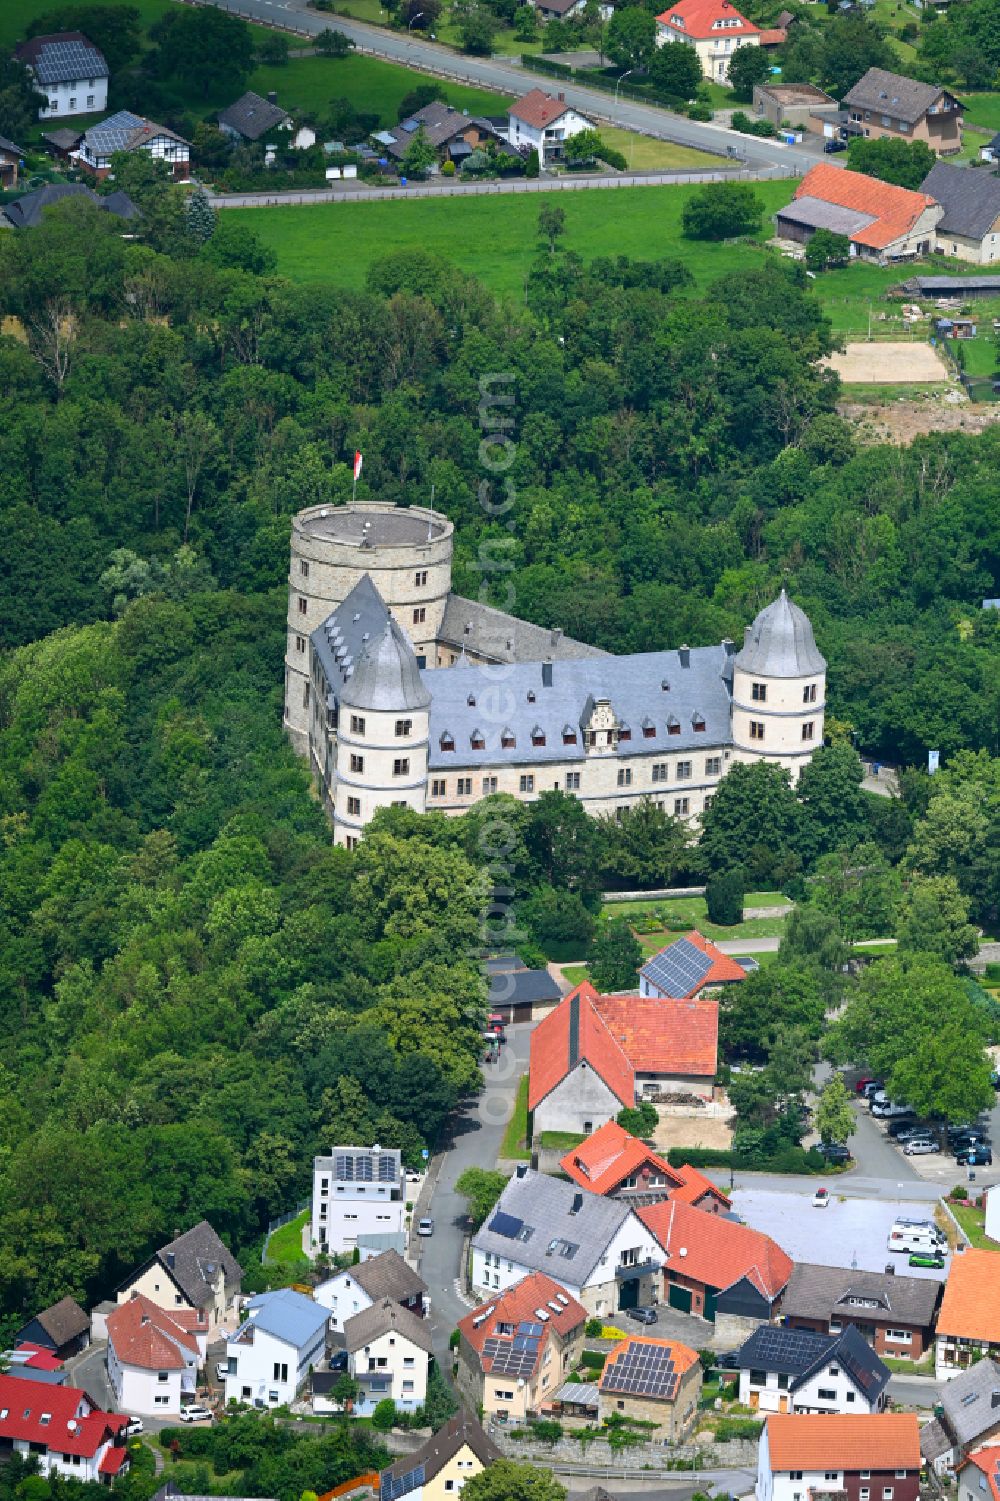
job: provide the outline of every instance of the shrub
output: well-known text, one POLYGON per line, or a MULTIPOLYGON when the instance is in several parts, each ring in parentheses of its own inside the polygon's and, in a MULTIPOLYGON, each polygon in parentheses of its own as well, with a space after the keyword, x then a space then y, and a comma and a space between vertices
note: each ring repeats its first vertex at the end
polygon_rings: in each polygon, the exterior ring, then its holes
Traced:
POLYGON ((623 171, 627 169, 627 159, 623 153, 612 147, 603 144, 597 154, 599 159, 603 161, 610 167, 616 170, 623 171))
POLYGON ((602 1326, 602 1320, 597 1318, 592 1318, 587 1320, 585 1327, 585 1336, 588 1338, 600 1338, 602 1326))
POLYGON ((449 177, 454 176, 456 170, 454 161, 449 159, 443 163, 441 170, 441 175, 449 177))
POLYGON ((553 1445, 563 1436, 563 1428, 560 1422, 549 1420, 535 1420, 530 1423, 530 1431, 533 1437, 547 1444, 553 1445))
POLYGON ((449 1337, 449 1350, 455 1350, 459 1348, 461 1337, 460 1331, 456 1328, 451 1333, 449 1337))
POLYGON ((721 182, 707 185, 692 195, 684 207, 682 219, 683 234, 690 239, 721 240, 736 237, 757 231, 760 227, 763 214, 763 204, 750 185, 736 182, 721 182))
POLYGON ((713 118, 713 111, 709 105, 700 101, 695 101, 688 106, 687 110, 687 114, 690 119, 703 122, 710 122, 713 118))
POLYGON ((377 1403, 372 1414, 371 1421, 372 1428, 383 1433, 391 1430, 395 1421, 396 1413, 396 1404, 392 1398, 384 1398, 377 1403))
POLYGON ((733 1418, 722 1418, 715 1427, 715 1439, 717 1443, 724 1443, 731 1440, 746 1439, 754 1440, 758 1438, 763 1425, 761 1421, 733 1418))
POLYGON ((526 177, 531 178, 538 178, 540 171, 540 166, 538 152, 533 147, 528 156, 525 172, 526 177))
POLYGON ((721 926, 732 926, 742 922, 745 887, 745 877, 741 870, 734 869, 725 871, 709 880, 706 887, 706 902, 709 921, 721 926))
POLYGON ((965 1201, 968 1199, 968 1191, 965 1185, 958 1183, 950 1192, 949 1196, 952 1200, 965 1201))
POLYGON ((634 1107, 623 1107, 616 1117, 616 1123, 632 1135, 642 1137, 651 1135, 658 1123, 658 1115, 655 1107, 649 1101, 643 1101, 634 1107))

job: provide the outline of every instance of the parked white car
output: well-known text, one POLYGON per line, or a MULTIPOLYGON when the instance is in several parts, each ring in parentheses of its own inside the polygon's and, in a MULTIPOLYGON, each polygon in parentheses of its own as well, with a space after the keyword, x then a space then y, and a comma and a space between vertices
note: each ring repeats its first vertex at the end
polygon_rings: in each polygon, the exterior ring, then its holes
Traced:
POLYGON ((937 1144, 928 1138, 914 1138, 909 1140, 904 1144, 903 1151, 905 1155, 923 1155, 936 1153, 938 1149, 937 1144))
POLYGON ((179 1415, 179 1420, 186 1423, 209 1422, 213 1421, 213 1413, 207 1408, 198 1404, 192 1404, 181 1408, 179 1415))

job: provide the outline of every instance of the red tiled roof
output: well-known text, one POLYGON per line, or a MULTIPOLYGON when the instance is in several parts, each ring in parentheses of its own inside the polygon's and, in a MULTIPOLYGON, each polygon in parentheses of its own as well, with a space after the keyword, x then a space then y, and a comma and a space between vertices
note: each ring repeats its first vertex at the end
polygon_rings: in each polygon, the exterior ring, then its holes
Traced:
POLYGON ((52 1351, 43 1348, 36 1344, 22 1341, 15 1346, 16 1351, 29 1357, 25 1360, 17 1363, 20 1365, 33 1369, 51 1371, 61 1369, 63 1362, 52 1351))
POLYGON ((737 27, 725 28, 729 34, 757 35, 759 30, 726 0, 677 0, 676 4, 656 17, 659 22, 696 38, 705 38, 713 35, 713 25, 716 21, 737 19, 741 24, 737 27))
POLYGON ((874 222, 852 233, 849 238, 854 242, 878 249, 884 248, 909 233, 922 213, 937 201, 928 195, 885 183, 857 172, 820 162, 806 174, 796 190, 795 199, 809 197, 860 213, 874 215, 874 222))
POLYGON ((502 1294, 478 1307, 459 1321, 459 1328, 479 1357, 482 1370, 487 1373, 492 1369, 493 1357, 482 1354, 487 1339, 503 1338, 506 1346, 513 1337, 521 1321, 539 1322, 536 1311, 542 1308, 550 1317, 542 1323, 543 1331, 532 1375, 537 1370, 552 1330, 565 1334, 586 1322, 587 1312, 578 1301, 544 1273, 536 1271, 523 1278, 502 1294), (512 1332, 508 1337, 500 1333, 500 1326, 510 1326, 512 1332))
POLYGON ((37 1384, 14 1376, 0 1375, 0 1440, 18 1439, 41 1445, 55 1452, 92 1458, 108 1438, 118 1433, 129 1421, 128 1417, 95 1410, 87 1394, 80 1389, 37 1384))
POLYGON ((698 1170, 686 1164, 675 1170, 679 1172, 685 1180, 678 1189, 672 1191, 670 1197, 676 1201, 696 1205, 705 1195, 709 1195, 721 1201, 727 1208, 731 1207, 731 1201, 715 1183, 698 1170))
MULTIPOLYGON (((744 981, 747 977, 746 971, 737 961, 724 953, 711 941, 694 929, 682 937, 712 960, 711 968, 681 999, 695 998, 702 990, 717 985, 744 981)), ((646 962, 640 974, 660 955, 669 951, 671 943, 646 962)), ((674 943, 681 942, 675 938, 674 943)))
MULTIPOLYGON (((1000 1501, 1000 1446, 988 1445, 967 1455, 956 1467, 958 1475, 970 1464, 974 1465, 985 1475, 993 1501, 1000 1501)), ((979 1482, 979 1488, 983 1488, 979 1482)))
POLYGON ((533 128, 544 129, 566 112, 569 107, 564 100, 560 100, 538 88, 534 88, 510 107, 509 114, 516 117, 533 128))
POLYGON ((702 1210, 673 1198, 638 1210, 639 1216, 668 1255, 667 1268, 712 1288, 724 1290, 745 1277, 769 1300, 773 1300, 786 1284, 793 1269, 793 1262, 770 1237, 746 1226, 702 1210))
POLYGON ((107 1322, 108 1337, 121 1363, 146 1369, 184 1369, 186 1363, 181 1348, 198 1355, 197 1340, 169 1314, 143 1295, 137 1295, 108 1315, 107 1322))
POLYGON ((632 1106, 634 1102, 634 1071, 620 1044, 616 1042, 596 1009, 597 993, 586 980, 568 995, 533 1031, 530 1042, 529 1109, 533 1111, 581 1060, 593 1069, 623 1105, 632 1106))
POLYGON ((691 1166, 674 1167, 614 1121, 609 1121, 564 1156, 560 1163, 561 1170, 582 1187, 602 1195, 612 1192, 624 1179, 649 1168, 664 1175, 668 1182, 669 1196, 691 1204, 709 1192, 728 1206, 730 1201, 714 1183, 691 1166))
POLYGON ((773 1415, 766 1420, 771 1471, 780 1472, 791 1470, 920 1470, 919 1426, 916 1413, 881 1413, 877 1414, 807 1414, 773 1415))
POLYGON ((760 46, 776 45, 780 45, 787 41, 787 31, 783 28, 778 27, 760 30, 760 46))
MULTIPOLYGON (((644 1392, 641 1383, 635 1385, 628 1375, 623 1376, 615 1371, 616 1362, 631 1351, 646 1349, 669 1350, 677 1381, 699 1360, 698 1353, 682 1343, 644 1336, 629 1336, 618 1343, 609 1351, 598 1383, 601 1390, 627 1394, 631 1388, 634 1395, 650 1396, 648 1385, 644 1392)), ((669 1393, 665 1393, 663 1399, 673 1401, 678 1393, 676 1381, 669 1393)))
POLYGON ((123 1446, 113 1446, 108 1449, 101 1461, 98 1472, 102 1475, 117 1475, 120 1471, 127 1458, 127 1447, 123 1446))
POLYGON ((1000 1342, 1000 1252, 969 1247, 959 1255, 952 1256, 938 1317, 938 1334, 995 1343, 1000 1342))
POLYGON ((718 1024, 718 1001, 709 999, 678 1000, 634 995, 598 996, 593 1003, 611 1035, 619 1043, 635 1071, 714 1078, 717 1068, 718 1024))

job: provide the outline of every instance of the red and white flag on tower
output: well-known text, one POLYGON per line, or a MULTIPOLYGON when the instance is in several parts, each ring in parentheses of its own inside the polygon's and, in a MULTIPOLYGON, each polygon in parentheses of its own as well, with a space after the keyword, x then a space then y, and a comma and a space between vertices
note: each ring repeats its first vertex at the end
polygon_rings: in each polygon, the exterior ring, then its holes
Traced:
POLYGON ((363 464, 363 457, 360 450, 356 450, 354 455, 353 470, 354 481, 356 482, 360 476, 363 464))

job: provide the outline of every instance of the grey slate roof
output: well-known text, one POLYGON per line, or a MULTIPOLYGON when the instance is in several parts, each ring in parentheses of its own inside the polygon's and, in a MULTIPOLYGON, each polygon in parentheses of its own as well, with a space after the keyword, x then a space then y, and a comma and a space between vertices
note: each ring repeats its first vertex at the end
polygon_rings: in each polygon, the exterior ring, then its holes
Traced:
POLYGON ((11 141, 7 138, 0 135, 0 152, 11 154, 21 157, 25 154, 22 148, 11 141))
POLYGON ((397 1460, 381 1474, 380 1501, 394 1501, 429 1482, 467 1445, 485 1468, 504 1456, 487 1436, 480 1423, 462 1407, 459 1412, 418 1450, 397 1460))
POLYGON ((945 1383, 938 1400, 943 1408, 943 1425, 947 1433, 953 1434, 959 1447, 970 1446, 989 1430, 1000 1427, 1000 1364, 994 1359, 984 1358, 945 1383))
POLYGON ((890 1378, 890 1371, 854 1326, 850 1325, 838 1336, 793 1328, 765 1324, 758 1327, 739 1350, 740 1369, 756 1369, 784 1374, 794 1378, 790 1383, 790 1390, 797 1391, 827 1363, 836 1363, 842 1368, 868 1402, 876 1404, 890 1378))
POLYGON ((876 216, 860 211, 847 208, 810 196, 795 199, 778 211, 776 218, 818 229, 827 229, 834 233, 850 236, 876 221, 876 216))
POLYGON ((310 636, 312 647, 322 666, 334 698, 343 704, 375 711, 426 708, 431 699, 421 679, 412 646, 391 615, 368 574, 364 574, 339 607, 310 636))
POLYGON ((326 1327, 329 1312, 311 1299, 288 1288, 257 1295, 248 1303, 248 1318, 231 1339, 239 1341, 241 1334, 252 1328, 257 1328, 299 1349, 306 1348, 326 1327))
POLYGON ((108 66, 101 52, 81 32, 62 32, 33 38, 17 47, 16 54, 19 60, 31 67, 39 83, 46 85, 109 76, 108 66))
POLYGON ((409 1341, 428 1354, 432 1353, 432 1343, 430 1331, 426 1322, 390 1297, 385 1297, 345 1321, 344 1332, 345 1347, 350 1352, 355 1352, 386 1333, 392 1333, 409 1341))
POLYGON ((401 159, 418 129, 422 126, 428 141, 436 150, 473 124, 478 126, 482 132, 492 137, 511 154, 516 154, 501 141, 489 120, 484 117, 473 117, 445 103, 433 101, 390 130, 378 133, 376 138, 386 146, 390 154, 401 159))
POLYGON ((374 1300, 389 1297, 399 1300, 407 1299, 428 1292, 427 1285, 415 1270, 409 1266, 396 1250, 388 1250, 350 1269, 350 1274, 362 1289, 374 1300))
POLYGON ((497 662, 550 660, 556 661, 607 656, 601 649, 576 641, 557 630, 550 630, 519 619, 491 606, 469 600, 453 593, 448 596, 439 635, 441 641, 459 650, 464 646, 475 654, 497 662))
POLYGON ((503 1006, 523 1006, 560 1001, 562 994, 559 987, 546 970, 531 970, 523 969, 496 973, 491 976, 487 1003, 490 1007, 503 1006))
POLYGON ((877 68, 870 68, 844 97, 843 105, 883 113, 912 124, 917 122, 944 91, 941 87, 924 83, 877 68))
POLYGON ((72 1297, 68 1296, 35 1316, 57 1348, 80 1336, 90 1330, 90 1317, 72 1297))
POLYGON ((207 1220, 203 1220, 190 1230, 164 1246, 158 1251, 158 1259, 168 1270, 194 1307, 201 1307, 212 1297, 214 1280, 221 1264, 226 1287, 230 1288, 238 1284, 242 1275, 242 1269, 207 1220))
POLYGON ((185 144, 184 138, 164 126, 138 116, 127 110, 122 110, 93 125, 84 133, 83 142, 88 154, 93 157, 109 156, 117 151, 127 151, 139 148, 160 135, 185 144))
POLYGON ((44 210, 66 198, 85 198, 100 208, 124 218, 130 218, 139 213, 127 195, 120 191, 103 199, 84 183, 61 183, 48 185, 2 206, 2 213, 10 226, 16 228, 31 228, 39 223, 44 210), (128 212, 123 211, 123 204, 128 204, 128 212))
POLYGON ((922 1328, 932 1326, 941 1286, 932 1280, 869 1271, 796 1262, 782 1298, 782 1315, 825 1320, 832 1315, 838 1319, 856 1318, 863 1322, 884 1322, 922 1328))
POLYGON ((218 123, 229 127, 247 140, 257 141, 269 130, 279 127, 290 118, 288 111, 252 91, 248 91, 218 115, 218 123))
POLYGON ((922 1458, 931 1463, 949 1453, 955 1446, 953 1441, 937 1417, 920 1429, 920 1450, 922 1458))
POLYGON ((990 231, 1000 215, 1000 178, 980 170, 963 168, 944 162, 937 162, 921 184, 921 191, 935 198, 943 207, 945 214, 937 226, 938 233, 957 235, 980 240, 990 231))
POLYGON ((473 1238, 473 1248, 499 1255, 574 1287, 583 1284, 607 1249, 609 1243, 633 1211, 627 1202, 580 1192, 575 1185, 530 1170, 509 1180, 494 1210, 473 1238), (570 1256, 564 1255, 555 1242, 559 1240, 576 1248, 570 1256), (575 1203, 579 1205, 578 1212, 572 1212, 575 1203))
POLYGON ((70 151, 76 148, 82 138, 83 132, 79 130, 67 127, 62 127, 49 132, 43 133, 42 140, 61 151, 70 151))
POLYGON ((760 612, 747 630, 743 648, 736 657, 735 665, 745 671, 776 678, 798 677, 824 672, 827 664, 816 647, 812 626, 805 613, 788 599, 786 592, 783 588, 779 598, 760 612))
POLYGON ((491 766, 500 761, 532 765, 585 759, 581 722, 588 718, 594 699, 607 697, 618 717, 631 731, 631 739, 619 742, 618 755, 720 748, 730 740, 730 693, 725 674, 732 662, 721 645, 689 650, 687 667, 683 667, 678 650, 554 662, 551 685, 544 685, 539 661, 514 663, 498 689, 495 669, 474 667, 427 669, 422 676, 431 693, 429 765, 430 769, 491 766), (479 750, 471 749, 472 731, 479 730, 485 745, 479 750), (517 745, 505 749, 500 743, 506 730, 512 731, 517 745), (442 749, 442 736, 454 736, 454 751, 442 749), (575 743, 564 744, 564 727, 575 732, 575 743), (535 727, 543 731, 545 744, 533 744, 535 727), (642 721, 652 720, 653 736, 643 734, 642 721), (695 715, 704 717, 705 730, 695 730, 695 715), (677 723, 678 733, 668 733, 671 719, 677 723))

